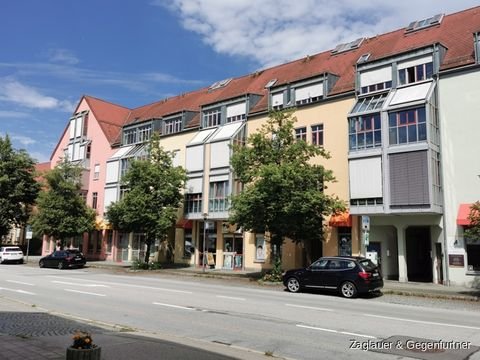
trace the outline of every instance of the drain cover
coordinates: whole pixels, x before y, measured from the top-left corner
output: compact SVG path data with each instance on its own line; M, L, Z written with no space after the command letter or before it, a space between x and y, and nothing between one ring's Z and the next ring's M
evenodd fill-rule
M480 349L480 347L473 345L469 342L465 341L453 341L435 340L402 336L393 336L378 342L378 346L372 347L370 351L409 357L414 358L428 360L432 359L437 360L462 360L466 359L471 355Z

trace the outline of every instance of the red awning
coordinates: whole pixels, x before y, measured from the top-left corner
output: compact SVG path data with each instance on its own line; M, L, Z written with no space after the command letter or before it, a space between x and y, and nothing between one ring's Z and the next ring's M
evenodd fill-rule
M179 228L188 229L192 229L192 220L185 219L181 219L176 223L176 227Z
M351 227L352 225L352 218L349 212L346 212L335 215L330 216L329 225L333 227Z
M472 204L460 204L458 211L457 220L457 225L463 226L467 226L471 225L471 223L469 219L470 209Z

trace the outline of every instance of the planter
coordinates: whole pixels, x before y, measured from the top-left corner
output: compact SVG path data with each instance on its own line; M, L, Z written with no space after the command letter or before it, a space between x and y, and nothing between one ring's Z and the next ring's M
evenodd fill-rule
M101 347L97 347L89 349L77 349L69 347L70 348L67 348L66 356L66 360L101 360Z

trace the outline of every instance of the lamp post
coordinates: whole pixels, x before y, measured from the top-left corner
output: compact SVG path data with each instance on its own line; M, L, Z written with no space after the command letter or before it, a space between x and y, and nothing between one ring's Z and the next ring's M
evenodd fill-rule
M203 213L204 226L203 233L203 247L202 260L203 272L207 271L206 270L206 229L207 225L208 213Z

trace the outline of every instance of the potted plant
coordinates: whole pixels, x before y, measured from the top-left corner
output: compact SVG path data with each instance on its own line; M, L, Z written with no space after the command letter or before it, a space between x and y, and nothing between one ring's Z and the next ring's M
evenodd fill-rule
M101 360L101 348L93 343L92 337L90 333L83 331L76 331L72 337L74 343L69 347L67 349L66 360Z

